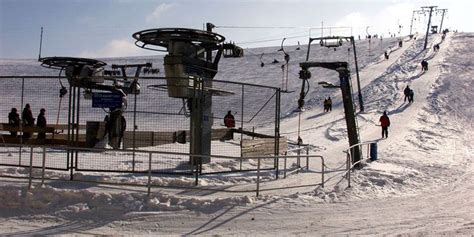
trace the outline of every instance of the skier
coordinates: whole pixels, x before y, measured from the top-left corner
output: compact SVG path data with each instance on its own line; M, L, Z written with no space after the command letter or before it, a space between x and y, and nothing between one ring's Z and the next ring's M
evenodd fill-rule
M332 101L330 97L328 97L328 110L329 112L332 111Z
M46 127L47 123L45 116L45 110L43 107L40 111L40 113L37 118L37 127L44 128ZM39 132L37 138L40 139L45 139L46 137L46 133L42 132Z
M386 111L385 110L383 114L380 118L379 121L381 125L382 129L382 138L388 138L388 128L390 125L390 120L388 116Z
M389 58L389 53L388 55L387 51L385 51L384 54L386 60L390 59Z
M324 112L328 112L328 100L326 97L323 103L324 107Z
M428 62L426 60L422 60L421 65L422 67L422 71L428 71Z
M411 88L409 91L408 98L409 103L412 103L414 100L414 92Z
M224 125L228 128L234 128L235 126L235 119L231 112L231 111L230 109L226 115L225 114L224 121Z
M12 108L10 113L8 115L8 120L9 125L16 127L20 125L20 118L16 108ZM14 137L18 136L17 135L17 132L15 131L10 131L11 135Z
M404 90L404 96L405 94L404 102L408 101L407 100L407 98L409 102L410 101L409 97L410 91L411 90L409 86L407 85L405 89Z

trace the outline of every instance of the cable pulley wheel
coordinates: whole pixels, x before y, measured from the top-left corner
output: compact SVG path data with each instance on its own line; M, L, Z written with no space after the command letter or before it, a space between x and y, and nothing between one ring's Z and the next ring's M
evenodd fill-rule
M217 49L221 43L225 41L225 37L216 33L205 31L193 29L183 28L159 28L155 29L150 29L137 32L132 35L133 38L136 39L135 45L139 47L151 50L163 51L156 48L150 48L145 46L150 45L166 48L168 48L169 42L177 41L178 42L187 42L191 44L195 44L200 46L206 49Z
M104 66L107 65L106 63L98 60L86 58L64 57L46 57L40 59L41 63L42 63L41 66L49 68L53 68L60 69L65 68L69 66L90 66L94 68L99 68Z

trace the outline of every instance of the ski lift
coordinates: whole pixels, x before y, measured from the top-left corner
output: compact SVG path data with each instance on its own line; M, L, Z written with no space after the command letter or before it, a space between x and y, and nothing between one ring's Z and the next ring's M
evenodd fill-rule
M230 43L224 43L223 46L223 55L225 58L232 57L243 57L244 55L244 50L240 47L236 45L232 42Z
M329 48L336 48L340 46L342 46L343 42L344 41L340 38L335 38L337 39L321 39L320 42L320 46L321 46Z

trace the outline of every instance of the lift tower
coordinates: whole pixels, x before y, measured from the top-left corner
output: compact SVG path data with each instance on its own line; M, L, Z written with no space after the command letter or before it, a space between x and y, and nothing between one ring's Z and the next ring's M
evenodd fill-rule
M307 62L309 61L300 63L301 70L300 73L300 77L303 81L299 102L299 106L302 107L304 105L305 87L307 80L311 78L311 74L309 69L313 67L317 67L324 68L337 71L339 73L340 83L340 87L342 94L345 116L348 134L349 142L350 146L352 146L359 143L359 137L352 96L352 92L350 78L350 73L347 62ZM351 150L351 154L353 158L353 164L359 161L361 157L360 150L358 146L356 146Z
M164 58L164 64L167 89L169 97L185 99L191 112L190 127L190 153L193 155L204 155L202 156L190 156L191 165L198 165L210 162L210 158L205 157L211 154L212 101L212 93L217 92L212 86L212 80L217 73L218 63L221 57L223 50L222 44L226 38L218 34L211 32L213 25L209 23L207 25L208 31L184 28L161 28L144 30L133 34L132 37L136 40L135 44L141 48L169 53Z

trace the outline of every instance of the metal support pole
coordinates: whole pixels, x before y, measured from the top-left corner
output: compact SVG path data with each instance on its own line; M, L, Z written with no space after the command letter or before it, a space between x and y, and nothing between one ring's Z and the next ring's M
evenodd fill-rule
M442 9L442 17L440 25L440 30L439 28L440 32L443 32L442 26L443 24L445 12L448 10L446 9Z
M410 25L410 30L409 35L412 35L412 29L413 25L414 15L416 11L413 11Z
M44 184L45 168L46 152L46 147L43 147L42 150L43 154L42 159L42 171L41 186L45 185Z
M279 121L280 123L280 103L281 89L277 88L275 94L276 92L276 99L275 97L276 102L275 107L275 162L274 166L276 169L276 179L278 179L279 167L279 156L280 152L279 147L280 135L279 131L280 127Z
M322 185L321 185L324 189L325 179L324 175L325 173L325 165L324 158L322 158L322 167L321 171L322 175L321 180L322 178Z
M354 56L355 63L356 75L358 90L358 99L361 113L362 112L364 111L364 107L362 95L361 90L360 81L359 70L358 66L356 49L354 37L352 36L351 35L350 39L352 43L353 48Z
M309 170L309 146L307 146L305 147L306 153L306 170Z
M72 96L72 87L70 84L69 88L69 92L68 111L68 119L67 130L68 128L67 135L67 143L68 147L70 147L72 143L71 142L71 124ZM73 176L72 159L72 154L71 154L69 149L67 149L67 165L70 170L70 180L73 180Z
M147 183L148 188L147 193L148 197L150 197L151 191L151 168L152 158L152 154L150 151L149 155L149 159L148 174L148 185Z
M77 87L77 92L76 96L77 104L76 121L76 131L75 135L76 135L75 143L75 147L79 147L79 135L80 117L80 99L81 97L80 92L81 88L79 87ZM78 156L79 150L76 149L75 154L75 163L74 168L77 169L78 165Z
M243 133L244 129L243 125L244 117L244 86L242 83L241 92L241 124L240 128L242 132L241 133L241 140L240 145L241 155L240 155L242 158L242 151ZM240 159L240 171L242 171L242 159Z
M301 167L300 162L300 154L301 150L299 148L297 151L297 172L298 174Z
M75 144L74 139L75 141L75 135L74 137L75 131L75 126L74 128L75 123L75 119L76 101L76 88L72 86L71 92L72 96L71 94L72 101L69 103L73 106L71 107L70 108L70 120L71 122L69 126L70 134L69 143L69 147L74 146ZM73 180L74 160L74 156L75 152L74 150L67 150L70 155L70 160L71 164L70 168L71 168L70 180Z
M32 168L33 158L33 148L31 145L30 150L30 158L29 171L29 175L28 190L30 190L32 185L32 172L33 166Z
M427 8L430 8L429 14L429 18L427 28L425 39L424 48L425 49L427 48L428 40L428 36L430 28L432 14L433 10L436 6L431 6Z
M285 152L284 163L284 178L286 178L287 163L287 152Z
M260 162L260 158L261 157L257 158L257 181L256 194L257 198L259 196L260 180L260 166L261 160Z
M133 139L132 144L133 148L132 157L132 172L135 172L135 159L136 141L136 130L137 126L136 124L137 102L137 96L135 92L134 97L134 103L133 120Z
M23 143L23 121L20 121L20 133L21 131L20 142L19 159L19 165L21 166L22 149ZM21 99L21 103L20 112L22 108L23 110L24 98L24 78L22 78L22 86ZM21 119L23 120L23 114Z

